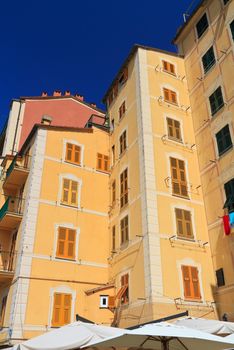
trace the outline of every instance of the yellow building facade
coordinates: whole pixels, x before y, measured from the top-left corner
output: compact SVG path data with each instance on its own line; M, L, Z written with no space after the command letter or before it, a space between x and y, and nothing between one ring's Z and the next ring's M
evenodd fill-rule
M113 288L106 286L108 282L108 264L106 258L108 254L108 228L109 194L108 188L109 174L109 135L106 130L95 128L83 129L59 127L44 125L36 125L18 154L14 159L8 157L4 158L3 166L6 170L2 179L2 192L0 216L1 244L1 297L2 301L1 318L1 343L18 342L40 334L53 328L75 321L78 314L95 322L111 323L114 314L106 307L106 294L112 295ZM98 294L91 291L98 288Z
M234 298L234 260L233 249L234 245L233 234L233 228L225 233L222 217L234 211L234 154L233 150L234 136L234 38L234 2L230 0L212 0L201 2L187 22L179 31L173 42L178 46L180 55L184 55L185 69L191 106L195 137L196 148L197 146L202 189L206 212L214 269L216 273L217 283L213 291L220 319L224 317L230 321L234 321L234 312L233 308Z
M188 310L190 315L216 318L212 292L215 282L212 264L200 178L186 78L183 59L177 55L151 48L135 46L128 57L106 94L104 99L107 104L107 113L111 123L111 138L112 167L110 179L111 199L110 222L111 249L110 256L110 279L116 286L116 309L114 323L124 327L146 322Z

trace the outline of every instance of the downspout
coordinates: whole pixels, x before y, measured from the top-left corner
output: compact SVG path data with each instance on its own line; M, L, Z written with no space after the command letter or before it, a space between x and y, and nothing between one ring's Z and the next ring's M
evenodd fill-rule
M14 137L12 148L11 154L14 155L14 151L16 140L19 123L20 117L21 112L22 104L23 103L21 99L19 102L20 102L20 107L18 113L16 125Z

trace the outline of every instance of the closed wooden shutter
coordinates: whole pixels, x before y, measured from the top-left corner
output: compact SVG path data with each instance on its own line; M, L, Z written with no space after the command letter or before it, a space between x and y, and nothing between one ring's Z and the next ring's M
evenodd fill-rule
M121 304L125 304L128 303L129 299L129 276L130 275L126 274L122 276L121 275L121 280L122 294L120 298L121 300Z
M104 154L97 153L97 170L104 171L104 172L108 172L110 167L109 160L109 156L104 155Z
M72 229L61 227L60 226L58 232L57 249L56 256L59 257L69 259L75 259L75 251L76 235L76 231Z
M175 74L175 68L174 64L172 64L164 60L163 61L163 70L171 74Z
M78 182L68 179L63 179L63 183L62 198L62 203L69 205L76 206L78 205Z
M191 266L182 266L183 285L184 287L184 295L185 299L190 299L196 300L201 299L200 287L199 280L198 271L197 267Z
M184 197L188 197L187 184L186 179L185 166L184 161L174 158L171 157L170 159L171 169L172 187L172 191L173 195L183 196Z
M176 140L181 141L182 138L181 137L180 122L176 120L169 118L167 118L168 136L168 137Z
M66 145L66 155L65 160L69 162L74 163L78 165L80 165L81 159L81 147L74 144L68 143Z
M115 308L115 298L116 300L115 296L108 296L108 308L113 309Z
M116 246L116 237L115 226L113 226L112 229L112 250L114 253Z
M191 214L191 212L189 211L177 208L175 210L176 217L177 231L177 233L178 237L185 238L193 239L194 237L192 225Z
M124 101L119 108L119 120L121 120L124 115L126 110L125 101Z
M123 243L128 242L129 238L129 233L128 220L128 216L124 217L120 222L121 234L121 244L125 244Z
M52 321L52 326L57 327L63 326L64 325L70 323L71 319L71 306L72 296L71 294L55 293L54 296L53 316Z
M123 208L128 202L128 169L125 169L120 175L120 207Z
M112 205L114 205L116 200L116 183L115 179L112 183Z
M165 101L170 103L177 104L177 96L176 92L173 91L169 89L165 88L163 88L164 95L164 99Z
M127 146L126 135L126 130L121 134L120 139L120 155L122 155L122 153L126 150Z

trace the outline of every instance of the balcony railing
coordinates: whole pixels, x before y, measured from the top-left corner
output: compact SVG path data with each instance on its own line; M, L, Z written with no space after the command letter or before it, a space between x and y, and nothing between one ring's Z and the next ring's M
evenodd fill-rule
M4 251L0 250L0 274L3 272L13 272L15 267L15 264L17 253L16 251Z
M23 198L19 197L8 197L6 201L0 209L0 227L3 228L7 228L12 229L17 227L17 226L20 222L22 218L24 207L25 200Z
M15 167L19 169L25 170L29 170L29 163L30 157L29 155L25 155L23 159L20 162L17 154L12 161L6 172L6 178L10 175Z

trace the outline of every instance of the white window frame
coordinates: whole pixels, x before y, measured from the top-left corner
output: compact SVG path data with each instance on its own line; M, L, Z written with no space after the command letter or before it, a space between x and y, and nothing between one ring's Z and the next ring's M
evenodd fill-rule
M161 56L159 59L160 59L161 72L168 74L170 75L168 76L171 76L175 78L176 77L177 79L178 75L177 62L172 61L170 58L166 58ZM164 70L163 67L163 61L165 61L173 65L174 65L175 69L175 75L169 72Z
M179 90L175 88L175 87L170 84L164 84L160 86L161 95L164 103L167 104L174 106L178 108L181 108L180 99L180 95ZM172 103L167 101L165 101L164 97L164 93L163 89L165 89L163 88L168 89L176 93L177 99L177 104Z
M102 309L108 309L109 296L107 295L100 295L100 300L99 307ZM106 300L106 304L103 303L103 300Z
M172 141L170 142L175 142L177 144L183 144L184 146L184 133L183 120L175 115L170 114L168 113L164 113L164 125L165 135L167 135L167 140ZM167 118L169 118L178 121L180 124L180 128L182 140L181 141L177 140L179 141L173 139L168 136L168 129Z
M72 209L80 209L81 195L82 181L83 180L79 178L72 174L66 173L68 174L64 173L59 175L59 189L57 198L57 202L59 206ZM62 193L63 183L63 179L67 179L69 180L76 181L78 184L78 206L66 205L61 202L62 200Z
M54 302L54 294L56 293L67 294L72 294L71 313L70 317L71 323L74 322L75 314L75 307L76 295L76 291L72 289L65 285L61 285L59 286L52 288L50 288L49 297L49 304L48 321L47 325L48 324L50 328L54 328L52 325L53 310Z

